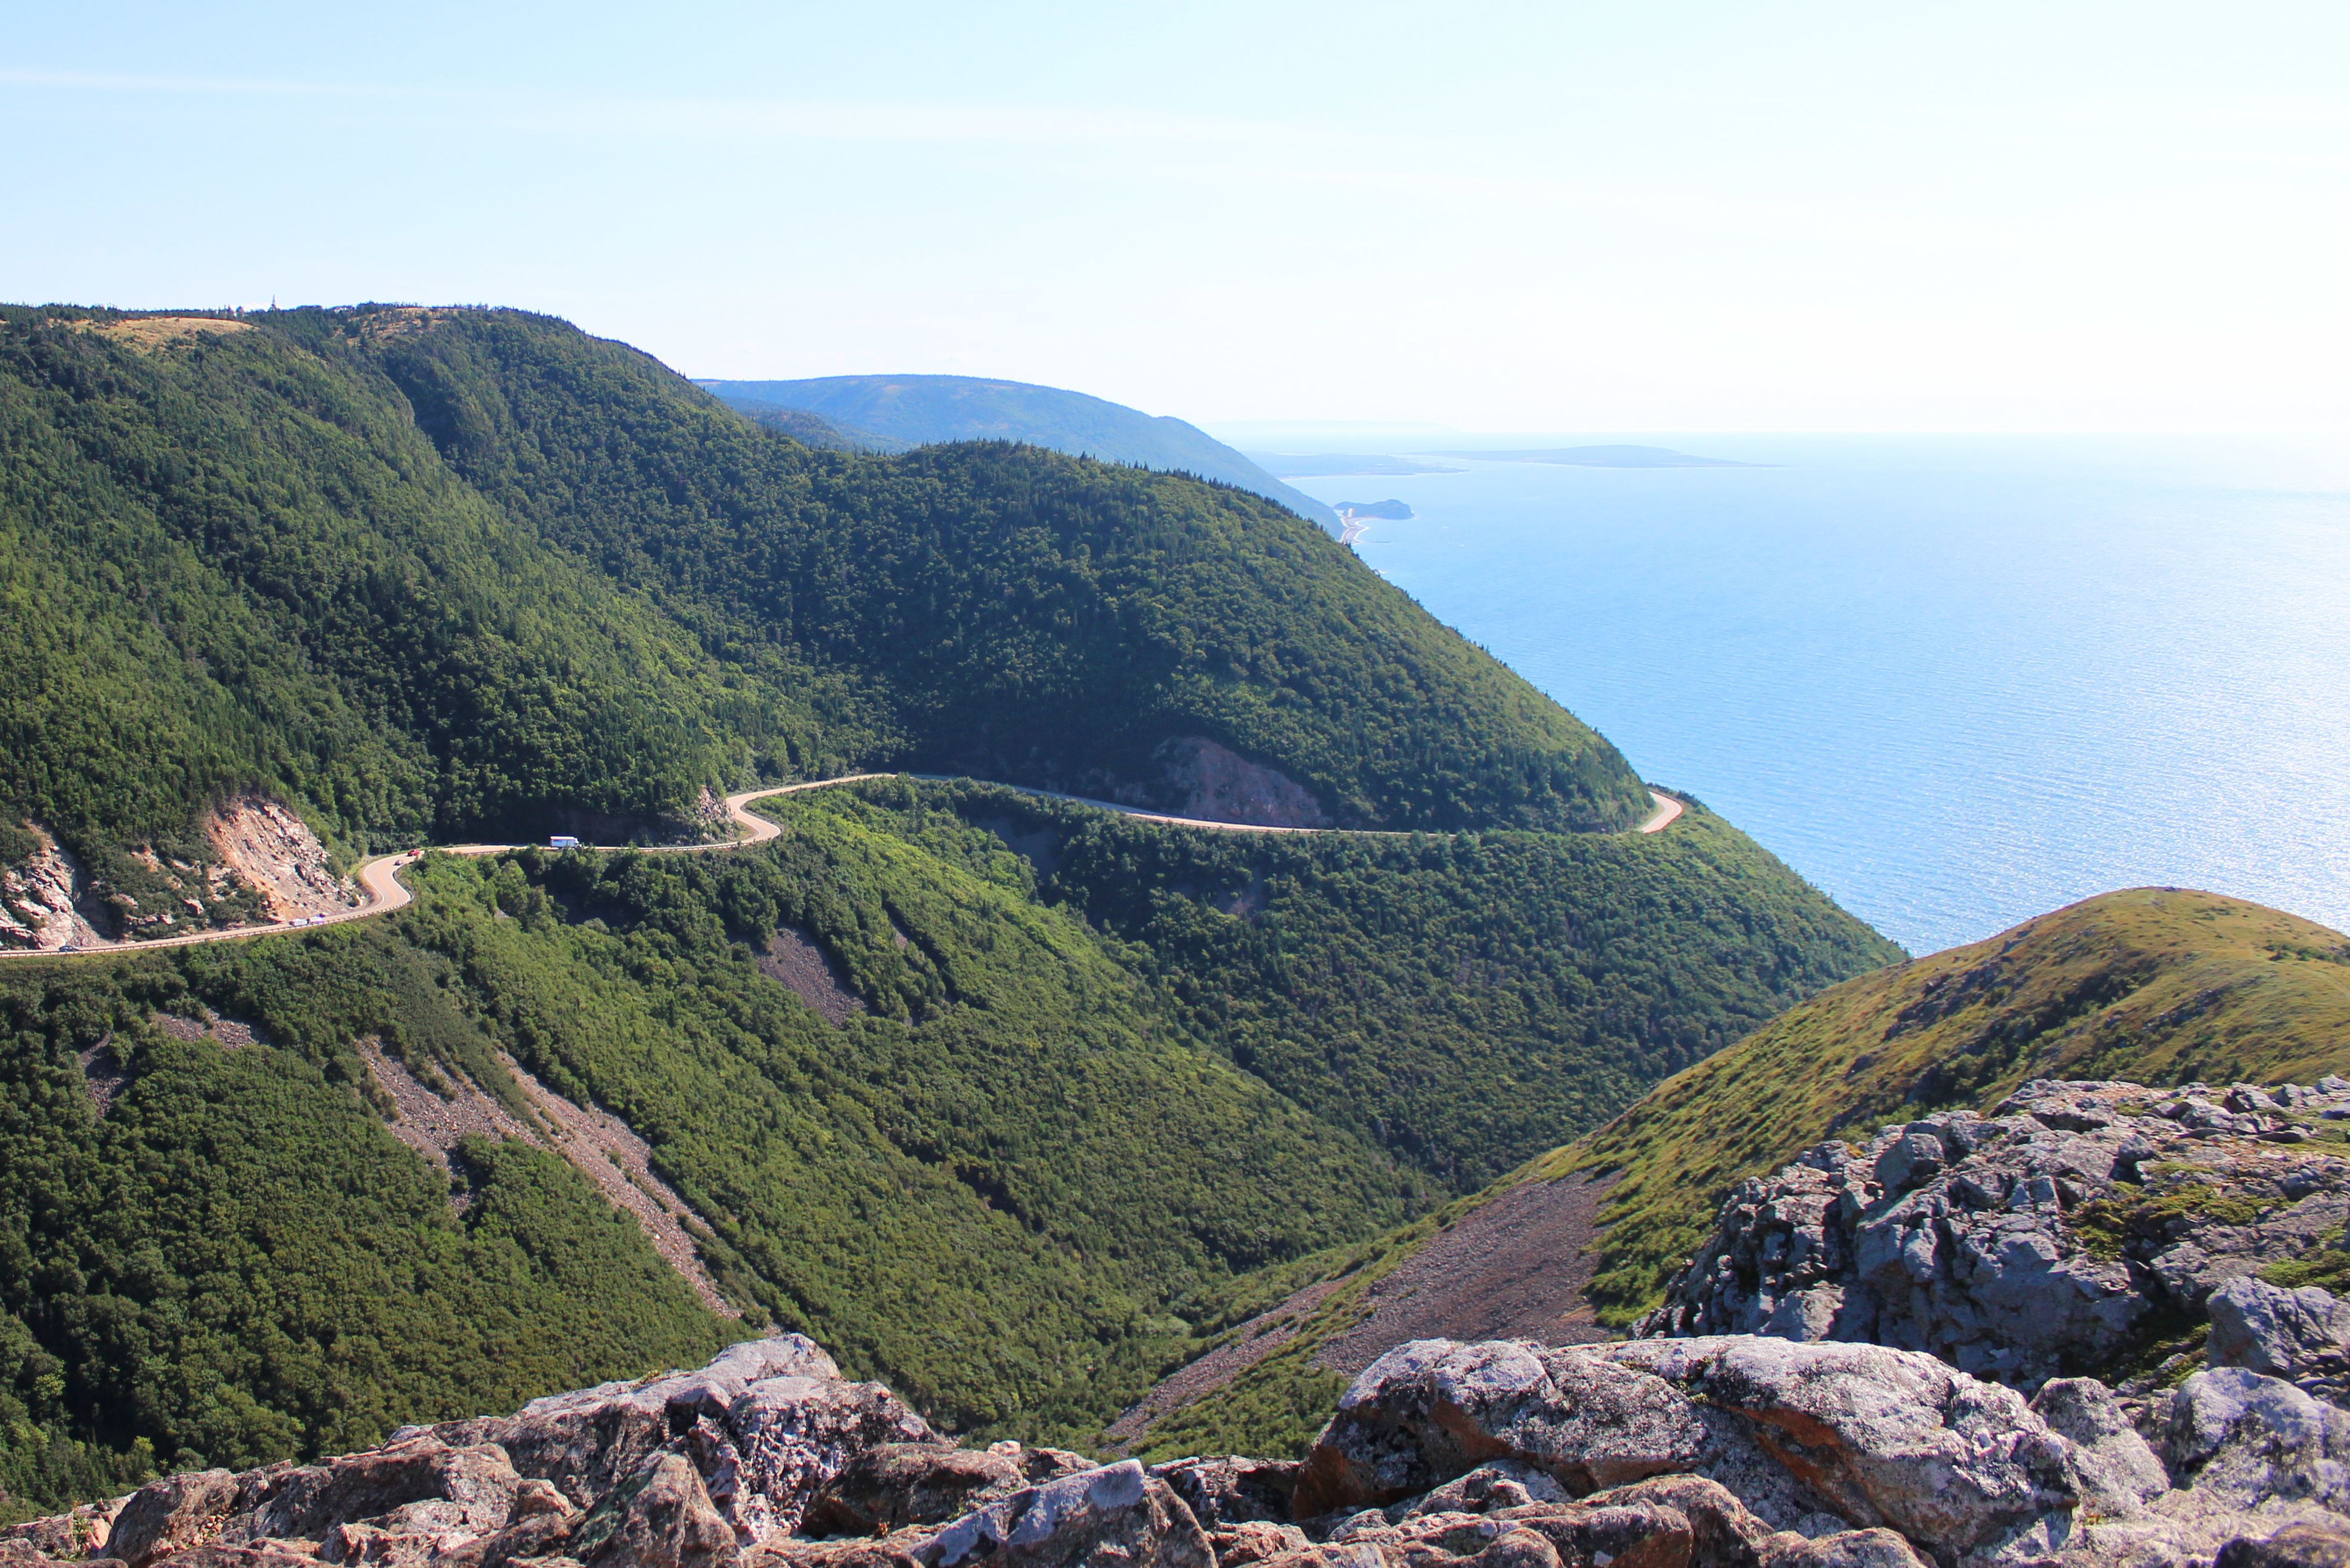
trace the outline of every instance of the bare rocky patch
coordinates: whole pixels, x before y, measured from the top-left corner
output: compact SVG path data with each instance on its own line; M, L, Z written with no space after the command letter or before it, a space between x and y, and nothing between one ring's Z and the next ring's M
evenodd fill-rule
M1334 1334L1314 1322L1327 1300L1351 1282L1351 1276L1318 1282L1297 1292L1162 1381L1107 1429L1109 1438L1129 1449L1141 1445L1157 1421L1226 1385L1305 1333L1319 1328L1327 1335L1310 1359L1315 1367L1354 1375L1396 1346L1415 1339L1511 1339L1554 1346L1593 1343L1618 1337L1599 1325L1585 1293L1598 1265L1598 1212L1611 1182L1577 1177L1526 1182L1472 1210L1434 1234L1403 1262L1368 1285L1352 1309L1353 1322Z
M1246 758L1212 740L1192 735L1167 742L1158 753L1166 778L1179 800L1172 813L1205 820L1269 826L1312 827L1329 826L1330 820L1312 793L1276 770Z
M248 795L234 800L214 812L204 825L204 834L224 867L263 894L274 919L338 913L358 906L363 899L356 884L331 873L326 848L307 825L289 808L264 797Z
M384 1051L380 1042L371 1037L358 1042L358 1049L376 1083L396 1108L386 1123L392 1135L447 1174L453 1174L452 1153L469 1135L501 1140L514 1137L544 1147L545 1140L536 1128L526 1127L495 1099L464 1078L444 1084L449 1092L443 1095L426 1085L402 1063ZM452 1191L452 1207L462 1213L468 1203L463 1194Z
M113 1036L110 1033L97 1044L78 1054L85 1087L96 1115L102 1120L108 1116L116 1098L135 1080L135 1070L114 1052Z
M834 1027L844 1026L850 1015L865 1011L865 1003L849 990L840 967L805 930L786 927L772 935L755 961L762 971L786 986Z
M24 829L36 843L31 853L0 869L0 949L55 951L66 946L94 947L108 942L99 924L105 915L96 900L87 871L76 857L36 823Z
M265 1032L251 1023L205 1010L203 1018L194 1018L168 1013L151 1014L151 1023L175 1038L190 1042L210 1040L232 1050L270 1043Z
M503 1053L501 1059L550 1128L541 1146L550 1147L595 1181L614 1206L636 1217L657 1251L689 1282L707 1307L723 1317L740 1318L742 1313L723 1300L684 1227L687 1220L708 1228L677 1190L650 1168L651 1147L619 1118L597 1107L578 1106L555 1091Z
M1528 1182L1468 1212L1432 1237L1414 1256L1370 1286L1365 1296L1372 1310L1355 1327L1327 1342L1314 1358L1316 1366L1350 1374L1360 1371L1397 1345L1419 1338L1520 1339L1556 1346L1617 1338L1598 1324L1583 1293L1597 1267L1598 1212L1609 1183L1575 1178Z

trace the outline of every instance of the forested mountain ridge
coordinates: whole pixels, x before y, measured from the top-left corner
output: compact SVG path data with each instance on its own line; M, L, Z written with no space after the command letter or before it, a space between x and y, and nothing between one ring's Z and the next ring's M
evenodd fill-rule
M857 433L853 439L913 444L975 441L1014 441L1070 453L1221 481L1279 502L1301 515L1327 525L1336 522L1331 507L1284 483L1247 456L1179 418L1153 416L1085 393L1018 382L953 375L858 375L783 380L698 379L696 383L754 417L762 406L808 412Z
M1646 794L1614 749L1292 514L1233 489L1008 446L955 446L894 458L816 451L748 423L644 355L524 312L359 307L219 321L13 307L0 314L0 560L13 605L0 671L6 797L82 846L170 836L211 795L255 784L298 803L346 846L591 822L619 829L687 822L703 788L878 763L922 765L1180 805L1237 777L1292 813L1353 826L1622 828L1646 812Z

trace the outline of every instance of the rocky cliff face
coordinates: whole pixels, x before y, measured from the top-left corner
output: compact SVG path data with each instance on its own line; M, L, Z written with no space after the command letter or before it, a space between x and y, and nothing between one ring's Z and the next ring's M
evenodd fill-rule
M244 880L265 902L268 919L280 919L339 912L360 902L360 891L349 878L333 876L325 846L301 817L284 805L251 794L231 801L210 815L202 827L221 865Z
M56 950L68 945L88 946L105 940L95 922L105 918L89 893L88 879L78 859L46 833L34 828L29 834L36 846L15 864L0 866L0 950Z
M39 824L0 822L0 951L83 950L252 922L335 912L355 906L361 896L355 883L331 875L326 848L294 812L263 797L245 795L208 813L195 836L177 845L114 846L87 864Z

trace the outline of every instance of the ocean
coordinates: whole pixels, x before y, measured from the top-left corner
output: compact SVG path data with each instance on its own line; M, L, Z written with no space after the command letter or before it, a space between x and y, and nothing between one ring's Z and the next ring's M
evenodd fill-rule
M1374 523L1357 548L1366 562L1609 737L1651 783L1693 793L1860 917L1918 954L1970 941L2094 892L2141 885L2189 886L2240 896L2350 930L2350 443L2163 439L1675 434L1430 442L1528 447L1629 441L1767 466L1623 469L1452 459L1461 472L1290 481L1326 502L1405 500L1415 519ZM1334 434L1283 451L1409 451Z

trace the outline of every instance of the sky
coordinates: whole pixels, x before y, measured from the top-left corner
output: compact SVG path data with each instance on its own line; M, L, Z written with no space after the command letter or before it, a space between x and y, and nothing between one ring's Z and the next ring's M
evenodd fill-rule
M192 5L0 2L0 299L151 307L395 300L523 306L637 345L689 375L765 379L867 372L957 372L1062 385L1196 421L1389 421L1495 431L2341 431L2349 428L2350 9L2319 4L1622 5L953 4Z

